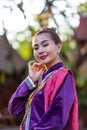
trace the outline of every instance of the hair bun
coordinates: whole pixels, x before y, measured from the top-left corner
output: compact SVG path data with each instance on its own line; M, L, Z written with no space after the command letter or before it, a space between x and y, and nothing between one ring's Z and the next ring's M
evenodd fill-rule
M55 32L56 32L56 28L52 27L50 29Z
M56 28L52 27L49 28L45 26L43 29L44 30L46 30L56 32Z

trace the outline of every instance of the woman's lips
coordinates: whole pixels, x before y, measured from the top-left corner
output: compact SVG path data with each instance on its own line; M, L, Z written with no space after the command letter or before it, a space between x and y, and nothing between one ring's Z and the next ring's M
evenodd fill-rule
M43 55L43 56L38 57L42 60L46 59L47 55Z

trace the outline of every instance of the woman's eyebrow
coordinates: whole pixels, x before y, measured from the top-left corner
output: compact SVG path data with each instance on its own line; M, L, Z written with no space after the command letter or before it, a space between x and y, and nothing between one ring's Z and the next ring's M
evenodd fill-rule
M40 44L43 44L47 41L49 40L43 40L43 42L42 40ZM34 44L34 47L37 47L38 45L38 43Z
M40 43L42 44L46 42L47 41L49 40L44 40Z

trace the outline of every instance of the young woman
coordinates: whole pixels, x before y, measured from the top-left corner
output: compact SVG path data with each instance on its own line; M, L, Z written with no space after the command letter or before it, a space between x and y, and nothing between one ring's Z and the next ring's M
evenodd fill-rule
M37 61L31 61L28 63L29 73L28 77L19 85L17 89L12 96L9 102L8 109L11 114L18 116L22 114L24 114L24 115L20 128L20 130L78 130L78 103L75 85L73 75L71 71L67 69L65 69L62 61L60 60L59 55L61 51L62 48L61 41L54 28L45 28L45 29L38 31L33 38L33 44L32 44L34 52L34 56L36 60Z

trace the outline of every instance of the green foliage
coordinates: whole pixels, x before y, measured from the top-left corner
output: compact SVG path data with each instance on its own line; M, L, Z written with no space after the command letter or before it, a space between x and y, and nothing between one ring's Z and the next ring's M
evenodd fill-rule
M33 57L33 53L31 52L33 52L32 47L32 37L35 33L36 31L35 27L31 26L29 26L24 30L22 31L17 33L16 40L19 46L18 46L17 50L18 52L22 57L23 58L27 61L28 60L32 58Z
M5 82L5 74L4 73L0 73L0 84L6 83Z
M34 18L35 21L39 22L40 20L40 14L36 14Z
M83 91L80 93L79 91L78 95L79 103L81 105L86 105L87 107L87 92ZM80 91L81 91L81 90L80 89Z
M62 55L63 60L66 60L66 63L68 67L72 69L74 63L73 50L75 50L77 46L76 45L76 41L74 40L69 40L71 41L67 41L63 42L62 50L63 56Z
M82 3L77 7L78 13L82 14L80 13L87 13L87 2L83 3Z
M80 76L78 76L78 78L76 80L77 87L78 85L81 89L82 88L87 85L87 78L80 78Z
M76 43L77 44L75 40L69 40L65 41L62 43L63 47L62 45L62 50L63 52L70 51L71 51L76 48L77 47ZM72 53L73 52L71 52L71 53Z
M82 86L85 85L85 87L83 87L79 88L78 93L79 104L82 105L86 105L87 107L87 85L86 87L87 83L87 78L86 78Z
M26 60L29 60L27 59L31 58L32 54L32 47L31 42L29 42L25 40L23 41L21 41L17 50L20 55Z

